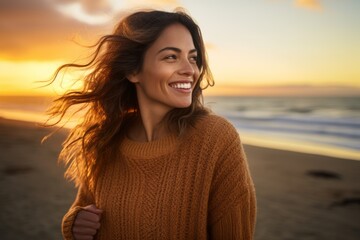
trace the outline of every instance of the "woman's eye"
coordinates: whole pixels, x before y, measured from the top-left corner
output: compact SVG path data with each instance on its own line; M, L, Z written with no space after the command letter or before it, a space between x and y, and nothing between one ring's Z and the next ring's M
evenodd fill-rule
M176 55L169 55L165 57L165 59L172 60L173 60L177 59Z
M197 56L192 56L191 58L190 56L190 61L194 63L196 63L198 58Z

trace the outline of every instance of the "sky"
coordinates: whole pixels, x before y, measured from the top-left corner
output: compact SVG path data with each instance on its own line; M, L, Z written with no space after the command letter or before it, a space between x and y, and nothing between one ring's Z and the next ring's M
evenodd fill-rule
M63 87L59 84L44 88L38 88L42 85L36 82L50 79L54 71L60 64L84 60L90 54L89 50L80 45L91 45L102 35L111 33L114 26L122 15L141 8L155 8L170 11L177 7L183 7L199 23L207 48L210 66L215 78L216 86L206 90L204 94L217 95L354 95L360 96L360 13L360 0L224 0L220 1L208 0L82 0L14 0L8 1L0 0L0 95L43 95L61 93L79 75L73 74L65 77Z

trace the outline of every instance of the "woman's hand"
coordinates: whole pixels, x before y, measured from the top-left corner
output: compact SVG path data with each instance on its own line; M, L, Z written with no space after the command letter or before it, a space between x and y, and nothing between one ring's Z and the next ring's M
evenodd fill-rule
M102 210L97 208L94 204L92 204L82 208L77 214L74 221L72 229L73 236L75 240L92 240L100 226L100 222Z

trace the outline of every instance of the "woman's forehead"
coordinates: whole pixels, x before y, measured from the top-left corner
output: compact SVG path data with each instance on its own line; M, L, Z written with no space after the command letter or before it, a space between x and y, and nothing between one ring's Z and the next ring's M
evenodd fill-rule
M192 50L195 49L195 48L192 37L189 31L184 25L180 24L172 24L164 29L157 39L153 44L151 47L152 48L156 51L157 48L158 52L160 50L168 47L177 48L183 51L187 52Z

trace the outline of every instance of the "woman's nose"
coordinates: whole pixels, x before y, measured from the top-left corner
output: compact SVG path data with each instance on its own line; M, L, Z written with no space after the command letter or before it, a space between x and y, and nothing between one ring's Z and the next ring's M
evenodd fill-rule
M181 65L179 70L179 74L184 75L190 76L194 75L195 71L194 66L193 64L189 62L190 61L186 59L181 62Z

